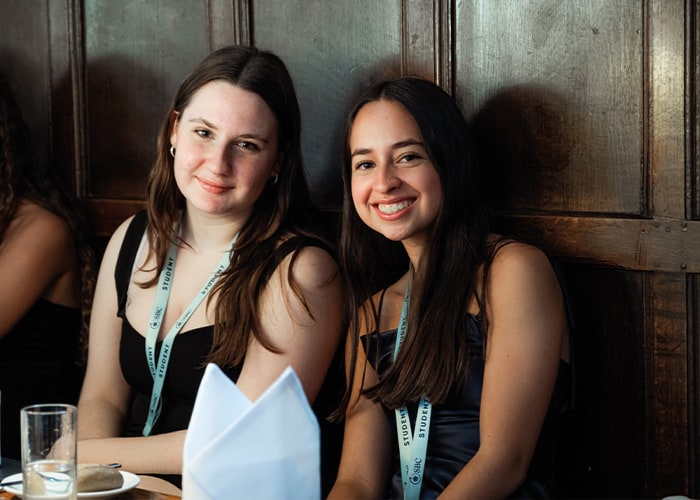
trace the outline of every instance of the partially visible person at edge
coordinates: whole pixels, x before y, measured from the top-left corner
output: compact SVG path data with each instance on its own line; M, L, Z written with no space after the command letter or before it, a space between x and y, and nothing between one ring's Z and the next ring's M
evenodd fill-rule
M558 279L547 257L538 248L491 232L487 204L483 201L478 172L470 153L468 125L451 97L431 82L407 77L374 85L365 92L350 114L343 172L345 194L340 249L341 268L350 282L352 315L347 350L349 392L345 401L345 431L339 475L329 498L463 498L546 497L553 467L551 453L557 416L564 411L569 394L570 373L567 318ZM388 268L399 271L388 281Z
M181 83L160 130L156 158L146 188L147 209L123 222L108 243L98 278L92 314L87 372L79 403L78 444L79 462L118 462L129 471L163 476L179 488L181 481L183 445L196 394L207 362L217 363L252 402L258 398L289 364L295 370L311 403L316 400L345 330L341 276L332 250L321 235L309 197L300 150L300 112L293 84L285 65L275 54L250 47L229 46L209 54ZM193 302L212 277L219 277L200 305ZM163 382L155 371L162 363L168 363ZM156 408L163 405L157 418L149 418L149 407ZM154 377L164 385L159 393Z
M0 77L0 420L1 452L4 457L20 459L20 409L27 405L45 403L77 403L84 366L84 343L87 339L87 324L94 281L94 261L87 228L74 200L62 186L54 170L48 165L38 161L32 151L31 136L7 81Z

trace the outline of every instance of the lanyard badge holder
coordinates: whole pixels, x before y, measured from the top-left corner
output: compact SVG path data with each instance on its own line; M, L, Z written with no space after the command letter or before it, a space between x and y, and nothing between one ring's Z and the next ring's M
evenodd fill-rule
M162 403L161 395L167 368L175 337L216 283L221 273L229 266L233 248L238 237L237 233L209 279L168 332L162 343L160 354L156 363L155 356L155 347L162 321L168 302L174 272L176 256L178 247L172 242L167 255L166 262L160 274L150 320L148 326L145 345L147 362L154 381L147 418L143 431L143 436L149 436L160 414Z
M413 432L411 430L409 414L406 406L396 409L395 414L401 467L401 471L404 495L404 500L417 500L420 496L421 487L425 468L427 447L432 409L432 405L427 398L423 396L418 405L415 426ZM394 351L394 361L407 332L408 310L410 299L410 279L404 297Z

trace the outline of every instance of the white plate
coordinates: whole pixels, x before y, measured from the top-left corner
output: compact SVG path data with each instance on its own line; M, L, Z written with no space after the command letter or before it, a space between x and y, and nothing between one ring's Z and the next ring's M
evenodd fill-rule
M119 488L99 491L85 492L78 492L77 496L79 499L96 498L113 495L127 491L134 488L140 483L140 479L137 475L130 472L123 471L119 471L123 479L123 485ZM3 486L6 491L17 496L22 496L22 484L17 484L12 486ZM22 480L22 472L5 477L0 484L1 487L3 483L13 481Z

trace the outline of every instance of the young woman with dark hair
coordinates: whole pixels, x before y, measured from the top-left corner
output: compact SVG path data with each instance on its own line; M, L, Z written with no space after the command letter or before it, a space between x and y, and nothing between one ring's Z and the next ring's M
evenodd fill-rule
M159 133L157 155L147 186L147 211L124 222L115 232L107 248L98 280L92 319L87 374L79 406L79 461L119 462L130 471L166 475L178 485L185 431L206 362L218 363L250 400L254 400L291 364L312 403L316 399L344 331L341 278L331 250L315 226L314 211L309 201L300 148L300 114L293 83L283 62L274 54L250 47L232 46L217 50L203 60L180 85ZM170 360L163 377L155 367ZM192 298L206 294L207 299L198 304ZM169 297L160 290L170 288Z
M565 409L569 393L568 328L561 290L549 259L536 247L492 233L490 216L470 150L469 129L454 100L435 84L421 79L406 77L370 86L350 113L342 177L345 191L340 250L341 267L349 282L350 327L347 346L348 391L343 406L346 420L341 466L330 498L482 498L547 496L554 464L551 452L558 415Z
M7 81L0 77L0 392L2 455L8 457L20 459L20 409L26 405L51 402L77 403L84 365L84 353L94 280L93 252L84 220L73 199L63 187L53 169L37 161L32 152L29 132Z

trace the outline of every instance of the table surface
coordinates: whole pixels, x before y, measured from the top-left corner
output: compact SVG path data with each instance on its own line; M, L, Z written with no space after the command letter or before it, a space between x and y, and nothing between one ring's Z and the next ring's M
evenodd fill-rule
M131 490L115 495L108 497L109 499L130 500L180 500L181 496L175 496L147 490L138 487ZM3 457L0 466L0 479L12 474L21 472L21 462ZM0 500L19 500L19 497L3 490L0 494Z

